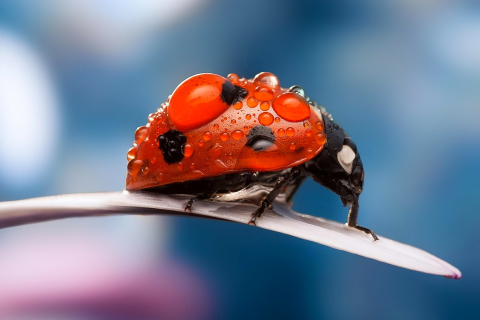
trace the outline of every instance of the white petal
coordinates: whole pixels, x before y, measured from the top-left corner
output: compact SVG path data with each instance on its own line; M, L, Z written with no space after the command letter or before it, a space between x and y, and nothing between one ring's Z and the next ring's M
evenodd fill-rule
M258 207L254 205L234 202L195 201L192 214L183 210L189 197L181 196L173 196L144 192L111 192L107 193L75 194L14 201L0 203L0 228L70 217L81 217L120 214L155 214L184 215L225 220L248 224L252 213ZM258 227L283 233L315 242L338 249L408 269L457 279L461 277L461 271L444 261L420 249L379 236L379 240L374 242L371 236L340 223L295 212L282 202L275 202L272 210L267 210L257 221Z

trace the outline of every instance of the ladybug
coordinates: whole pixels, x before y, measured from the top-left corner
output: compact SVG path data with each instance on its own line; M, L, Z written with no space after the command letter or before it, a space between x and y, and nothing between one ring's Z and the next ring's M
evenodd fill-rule
M137 128L133 147L127 152L128 168L126 183L126 190L142 190L173 194L187 194L193 196L186 204L185 210L191 210L195 199L208 199L226 201L241 200L255 202L259 207L252 215L250 223L254 225L256 221L278 196L289 202L304 179L309 177L339 195L344 205L350 206L347 225L372 235L375 241L379 238L370 230L357 225L357 216L359 207L358 200L363 188L364 174L362 162L354 142L325 109L308 97L300 86L293 86L287 89L281 87L278 79L273 73L261 72L252 79L241 78L235 74L230 74L225 78L219 75L208 73L194 75L181 83L155 113L149 115L147 125Z

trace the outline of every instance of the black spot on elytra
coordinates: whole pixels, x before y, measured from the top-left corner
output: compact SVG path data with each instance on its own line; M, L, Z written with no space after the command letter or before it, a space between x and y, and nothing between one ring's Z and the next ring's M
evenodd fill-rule
M221 99L229 105L231 105L232 104L235 97L236 89L234 85L229 81L225 81L223 85L222 86Z
M222 86L221 99L229 105L231 105L236 102L239 101L245 97L248 93L248 91L241 87L234 85L229 81L225 81L223 85Z
M238 101L240 101L247 96L248 92L247 90L239 86L237 86L235 85L236 92L235 93L235 97L232 103L234 103Z
M169 131L158 137L159 147L163 154L165 161L170 164L178 162L182 160L184 156L183 153L185 144L187 139L181 132L174 130L169 130Z
M275 141L275 137L273 131L268 127L261 125L259 125L252 128L249 132L247 136L247 141L246 146L253 148L256 151L261 151L271 146Z

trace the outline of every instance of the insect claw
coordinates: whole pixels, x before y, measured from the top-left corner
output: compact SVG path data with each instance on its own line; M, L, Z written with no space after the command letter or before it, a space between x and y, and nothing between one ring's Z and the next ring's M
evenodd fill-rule
M192 199L189 199L184 209L185 213L188 210L191 214L192 210L192 207L194 202L194 198L190 198Z
M373 240L374 242L378 240L379 240L379 239L375 233L371 230L367 228L363 227L357 225L356 227L355 225L355 228L366 233L366 234L370 234L373 238L375 240Z
M252 215L250 222L247 224L251 225L256 226L256 219L259 218L264 211L265 209L265 207L263 205L257 209Z

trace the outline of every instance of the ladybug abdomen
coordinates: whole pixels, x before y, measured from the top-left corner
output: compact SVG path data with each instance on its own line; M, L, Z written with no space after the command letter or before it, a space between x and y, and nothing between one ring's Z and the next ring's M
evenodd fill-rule
M296 166L311 159L321 151L326 139L323 129L323 122L319 111L309 105L304 97L280 87L277 77L269 73L261 73L253 79L247 80L232 74L226 79L214 74L204 74L191 77L178 86L170 98L154 113L149 116L147 125L136 129L134 147L129 150L128 157L127 190L140 189L240 172L277 171Z

